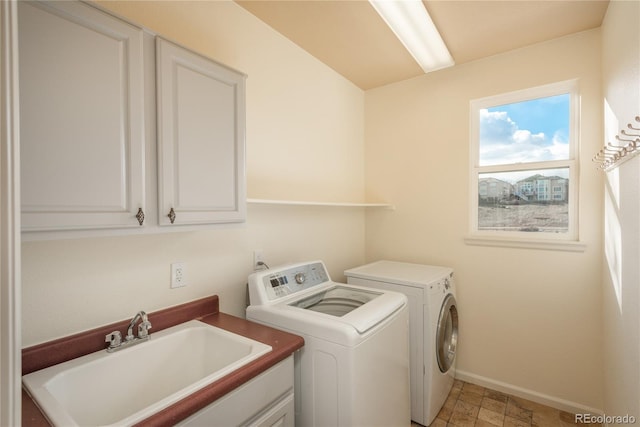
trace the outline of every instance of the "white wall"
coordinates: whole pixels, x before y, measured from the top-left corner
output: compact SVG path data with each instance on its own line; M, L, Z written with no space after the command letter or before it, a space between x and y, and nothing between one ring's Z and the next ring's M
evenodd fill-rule
M605 264L603 286L604 337L604 413L612 415L633 415L640 421L640 206L640 157L636 157L608 173L605 188ZM640 2L612 1L609 6L602 28L602 56L605 134L605 140L615 142L615 135L640 113ZM640 127L640 123L635 122L636 127Z
M447 69L365 92L366 190L368 198L388 201L396 206L396 211L367 212L366 229L367 262L383 258L452 266L456 273L460 321L458 372L465 379L506 390L563 408L577 410L599 410L602 406L601 293L600 289L602 241L602 176L592 165L590 158L600 146L602 130L600 31L593 30ZM587 251L582 253L475 246L468 246L462 241L469 230L469 100L574 78L579 78L582 108L579 233Z
M323 258L334 277L341 279L343 270L364 261L364 212L360 209L256 206L249 205L247 223L186 232L152 235L116 236L23 243L23 346L27 346L130 317L141 309L151 311L213 294L220 295L222 311L244 316L245 284L252 267L252 250L262 249L268 264ZM364 189L363 147L364 95L361 90L231 1L107 2L100 5L196 51L248 74L247 87L247 176L249 197L314 200L362 201ZM169 289L170 262L186 261L188 280L187 288Z

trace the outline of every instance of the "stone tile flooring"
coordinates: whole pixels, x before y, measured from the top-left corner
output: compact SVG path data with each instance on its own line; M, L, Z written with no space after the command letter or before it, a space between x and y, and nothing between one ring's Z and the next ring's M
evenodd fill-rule
M451 426L468 427L516 427L527 426L550 427L563 427L576 426L574 415L563 411L476 385L456 380L448 397L443 407L430 427L447 427ZM419 427L419 424L412 423L412 427ZM589 424L593 427L597 427L597 424Z

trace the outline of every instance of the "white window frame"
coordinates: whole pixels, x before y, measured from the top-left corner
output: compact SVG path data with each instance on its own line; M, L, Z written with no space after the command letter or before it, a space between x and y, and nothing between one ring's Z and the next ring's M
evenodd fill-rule
M585 246L579 242L579 181L580 101L578 80L574 79L511 92L470 101L470 185L469 189L470 203L469 235L465 239L466 244L574 251L584 251ZM480 110L493 107L568 93L570 97L569 138L569 158L565 160L558 160L500 165L480 166L479 161ZM478 230L478 213L479 175L483 173L547 169L558 168L569 168L569 201L568 208L569 218L568 231L563 233L504 231Z

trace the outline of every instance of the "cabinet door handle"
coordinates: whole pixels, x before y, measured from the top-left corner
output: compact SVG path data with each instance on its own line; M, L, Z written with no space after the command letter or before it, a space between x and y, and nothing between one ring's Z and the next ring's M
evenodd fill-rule
M142 226L145 218L144 212L143 211L140 207L135 217L138 221L140 226Z
M173 224L176 218L176 216L175 212L173 208L171 208L169 214L167 216L169 217L171 224Z

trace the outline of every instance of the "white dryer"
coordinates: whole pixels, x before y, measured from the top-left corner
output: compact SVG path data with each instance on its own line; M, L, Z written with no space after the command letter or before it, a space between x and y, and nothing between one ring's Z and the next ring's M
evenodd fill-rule
M296 425L321 427L356 426L411 426L410 415L408 309L406 296L397 292L354 286L332 282L322 261L307 262L260 271L249 276L249 294L250 304L247 308L247 319L296 334L304 337L305 345L294 357L295 381Z
M455 373L456 350L458 333L458 318L452 268L390 261L383 260L345 271L348 283L380 289L401 292L408 296L410 315L411 406L411 419L421 425L429 425L435 418L442 407L453 384Z

